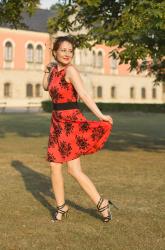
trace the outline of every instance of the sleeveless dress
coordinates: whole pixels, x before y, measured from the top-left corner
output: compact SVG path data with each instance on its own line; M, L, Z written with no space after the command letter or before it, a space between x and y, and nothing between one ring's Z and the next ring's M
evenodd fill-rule
M94 153L102 148L107 140L111 132L112 128L112 124L107 121L101 121L87 120L85 116L81 112L78 108L75 108L67 110L53 110L51 115L50 130L48 142L46 161L50 162L63 163L77 158L81 155L91 154ZM79 97L77 92L74 87L72 83L65 80L66 67L58 72L57 65L53 67L51 72L49 81L48 90L53 103L77 102Z

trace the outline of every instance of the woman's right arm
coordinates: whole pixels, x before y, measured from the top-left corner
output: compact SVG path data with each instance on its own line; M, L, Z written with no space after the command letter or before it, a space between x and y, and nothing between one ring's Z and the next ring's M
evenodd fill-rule
M49 77L50 72L46 71L44 71L44 74L42 82L43 89L46 91L48 91Z
M43 89L46 91L48 91L48 87L50 79L50 75L52 71L53 67L52 68L52 63L48 63L50 64L46 65L44 72L42 83Z

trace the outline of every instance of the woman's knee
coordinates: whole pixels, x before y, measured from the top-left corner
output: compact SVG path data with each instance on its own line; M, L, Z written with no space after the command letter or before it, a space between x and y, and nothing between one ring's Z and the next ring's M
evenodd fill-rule
M51 173L55 173L59 171L61 171L62 163L60 163L50 162L50 167Z
M82 172L81 165L80 166L80 161L81 160L77 159L76 160L68 162L67 166L68 164L68 166L67 170L70 175L74 177L75 177L79 176Z

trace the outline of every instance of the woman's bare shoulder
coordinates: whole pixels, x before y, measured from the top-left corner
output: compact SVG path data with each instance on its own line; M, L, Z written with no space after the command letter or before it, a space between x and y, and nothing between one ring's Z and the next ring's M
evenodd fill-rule
M66 68L66 72L69 73L78 73L79 72L76 66L72 64L68 65Z

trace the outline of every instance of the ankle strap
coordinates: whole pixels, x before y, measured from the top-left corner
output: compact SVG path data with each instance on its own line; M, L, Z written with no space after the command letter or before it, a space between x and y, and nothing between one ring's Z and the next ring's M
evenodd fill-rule
M60 209L64 207L65 206L65 202L63 205L57 206L57 209Z
M101 205L103 201L102 197L101 196L97 205L97 209L99 210Z

